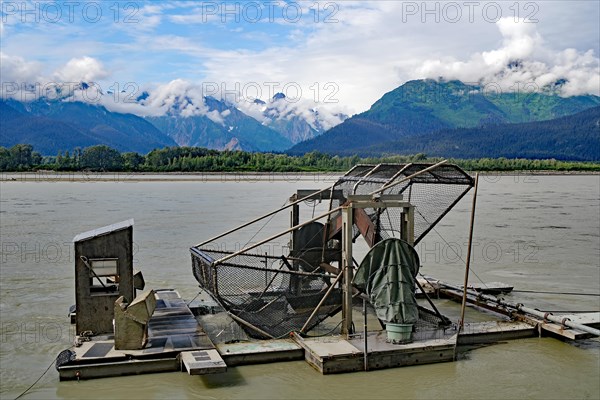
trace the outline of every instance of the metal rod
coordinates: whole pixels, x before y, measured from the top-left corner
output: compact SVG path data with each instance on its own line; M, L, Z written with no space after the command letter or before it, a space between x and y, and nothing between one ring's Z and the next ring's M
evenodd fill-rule
M285 262L281 264L279 270L276 272L275 272L273 276L266 286L262 293L261 293L257 299L258 300L260 300L267 291L271 285L274 281L277 276L285 264L286 266ZM267 276L268 272L266 270L265 272L265 276Z
M554 316L550 314L526 307L521 304L517 304L517 310L551 321L566 326L589 333L595 336L600 336L600 330L581 324L572 321L567 318Z
M342 312L343 318L343 323L340 332L348 337L354 332L352 319L353 303L352 293L353 289L352 283L353 277L353 261L352 248L353 218L354 210L352 204L343 207L342 220L342 272L344 276L342 295L342 302L343 308Z
M600 336L600 330L581 324L550 314L550 313L537 310L527 307L522 304L514 304L497 298L492 296L469 290L469 294L481 299L507 307L511 308L524 313L528 314L553 322L597 336ZM444 282L439 282L440 285L459 291L464 289Z
M103 283L101 279L96 273L93 268L89 263L88 265L88 261L87 257L83 256L79 256L81 260L84 264L90 271L94 276L100 283L104 288L107 288L105 284Z
M412 163L408 163L403 167L389 179L388 179L384 185L386 185L392 182L399 176L407 169L411 167L414 164Z
M426 292L423 287L418 280L419 279L415 279L415 281L418 287L421 291L430 305L433 309L436 315L445 323L448 321L448 318L441 314L441 313L432 301L428 294Z
M459 334L464 326L464 319L466 304L468 282L470 267L472 244L474 225L478 184L479 173L477 173L475 179L473 197L471 213L468 244L466 263L465 269L463 297L461 307L461 313L459 323Z
M241 254L279 237L302 227L323 218L328 215L338 211L342 209L342 207L338 207L318 216L307 221L303 223L292 227L284 231L274 235L255 244L245 247L242 249L220 259L215 261L213 265L220 264L227 260L237 256Z
M252 220L227 231L198 244L193 247L199 247L219 239L234 232L250 225L270 216L282 211L299 203L315 195L332 189L328 186L327 188L314 192L302 198L275 210L256 218ZM334 184L332 187L336 185Z
M237 322L238 322L263 335L271 339L274 339L275 337L269 334L261 329L246 321L242 319L236 315L231 312L226 312Z
M257 267L250 265L243 265L232 263L225 263L225 262L217 264L216 263L212 266L216 269L219 265L226 266L242 268L251 270L260 271L267 271L276 273L279 272L285 274L303 276L315 277L330 278L336 275L332 275L320 273L308 272L291 270L273 269L266 269L261 267Z
M426 172L428 172L446 163L447 161L448 160L444 160L424 169L404 178L398 181L393 182L386 185L377 190L376 190L372 192L368 195L372 195L380 193L392 187L411 179Z
M335 286L339 281L343 275L343 271L339 273L335 279L331 284L327 291L309 317L303 326L300 330L301 333L305 333L305 330L320 308L324 302L328 297L332 291Z
M363 303L364 325L364 330L363 328L364 336L364 370L368 372L368 341L367 332L368 334L367 325L367 305L366 300L367 299L363 298Z
M352 194L356 194L356 191L358 187L364 180L375 172L382 164L378 164L373 168L366 174L357 181L353 186L352 190Z
M430 224L428 228L423 231L415 241L413 247L420 242L421 239L425 237L429 233L454 207L468 192L472 188L469 186L455 199L435 221L431 223L429 223L422 214L419 213L426 222Z

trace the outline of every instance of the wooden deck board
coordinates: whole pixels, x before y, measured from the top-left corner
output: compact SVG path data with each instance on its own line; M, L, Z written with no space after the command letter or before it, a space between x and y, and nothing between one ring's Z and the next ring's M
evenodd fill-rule
M367 369L372 370L450 361L454 360L454 354L456 335L447 338L431 339L405 344L393 344L387 342L385 330L380 332L369 332L367 339L368 364ZM347 340L340 336L323 338L301 338L295 334L295 339L305 350L305 360L312 366L323 374L329 374L362 371L365 369L364 354L364 339L359 337Z

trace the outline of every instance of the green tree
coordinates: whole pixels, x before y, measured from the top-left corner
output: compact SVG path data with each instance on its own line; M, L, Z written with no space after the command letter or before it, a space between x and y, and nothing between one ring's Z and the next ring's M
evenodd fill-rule
M16 144L9 149L11 158L10 169L15 170L26 170L32 167L32 160L33 147L28 144Z
M141 155L135 152L128 152L123 154L122 153L123 163L124 169L128 171L139 171L144 163L146 159Z
M91 169L97 171L119 171L123 169L124 163L123 158L118 151L105 145L97 145L85 148L81 157L81 167Z
M0 147L0 169L1 171L5 171L9 170L9 168L11 161L11 156L10 152L7 148L3 147Z

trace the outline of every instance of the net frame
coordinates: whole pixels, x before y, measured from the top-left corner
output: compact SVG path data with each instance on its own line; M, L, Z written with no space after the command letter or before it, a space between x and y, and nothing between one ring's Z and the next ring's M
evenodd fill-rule
M306 262L299 253L261 254L258 248L288 234L292 234L308 223L326 219L325 226L333 219L339 217L344 200L334 199L333 193L341 191L345 200L354 195L400 195L414 206L414 244L418 243L458 202L474 186L474 179L458 166L444 162L433 165L425 163L395 164L358 164L344 174L331 186L316 192L197 245L191 248L193 274L201 288L205 290L238 321L250 336L263 339L285 336L302 328L307 331L341 310L342 284L329 288L337 275ZM266 218L282 212L320 194L330 193L329 212L235 252L220 250L216 240L224 238L243 227L251 227ZM403 217L401 208L364 208L365 212L377 228L379 240L400 235L399 227ZM353 230L354 239L361 234L355 224ZM327 233L323 249L327 246Z

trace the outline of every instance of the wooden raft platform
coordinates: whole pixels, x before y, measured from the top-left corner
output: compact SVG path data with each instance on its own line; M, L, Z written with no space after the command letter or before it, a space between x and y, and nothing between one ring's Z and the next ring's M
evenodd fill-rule
M221 356L228 366L234 366L289 361L304 360L304 349L294 341L290 339L273 339L269 340L217 344L217 348Z
M421 340L406 344L393 344L387 342L385 330L378 332L368 332L367 339L367 370L373 370L412 365L417 365L453 361L454 357L456 338L456 334L451 336ZM306 361L323 374L328 374L365 371L364 350L364 338L358 336L352 339L347 340L340 336L334 336L315 338L303 338L294 334L294 339L304 348Z
M226 366L212 342L203 330L186 304L174 289L156 290L157 305L148 325L148 343L143 350L114 350L114 337L108 335L92 337L74 349L75 356L71 361L57 368L61 380L78 379L85 379L146 373L187 370L191 374L200 374L222 372L226 371Z

